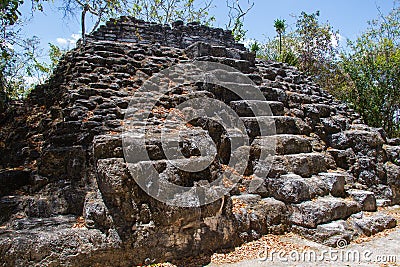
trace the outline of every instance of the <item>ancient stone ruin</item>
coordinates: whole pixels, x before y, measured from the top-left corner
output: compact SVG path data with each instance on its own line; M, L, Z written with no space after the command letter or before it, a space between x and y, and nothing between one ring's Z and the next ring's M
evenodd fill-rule
M351 241L361 235L371 235L397 225L396 219L376 211L377 207L400 204L400 139L388 139L382 129L368 127L354 111L325 92L309 78L288 65L258 59L242 45L235 42L230 32L191 23L176 22L172 26L150 23L126 17L110 21L65 55L47 83L34 89L27 100L13 103L0 117L0 261L2 266L97 266L129 266L182 259L203 254L207 255L221 248L229 248L269 233L277 234L292 231L318 242L335 247L340 239ZM136 168L155 167L161 179L190 188L201 181L211 182L228 165L231 139L221 125L206 119L192 121L179 144L186 159L195 160L201 157L191 130L200 129L209 133L217 149L216 157L206 169L193 173L183 171L167 160L161 141L161 133L156 126L168 124L168 113L183 102L200 97L220 100L237 113L248 133L250 157L237 183L224 197L201 207L182 207L168 205L152 197L139 187L129 169L122 145L125 117L137 92L149 78L176 64L195 61L220 63L232 67L252 81L252 86L236 80L237 73L226 74L224 82L234 84L244 92L258 90L266 100L242 99L222 86L206 82L184 83L165 94L157 103L146 120L133 122L136 126L151 125L145 145L149 160L134 162ZM274 135L261 135L260 124L273 120L275 127ZM261 159L261 152L272 137L275 141L274 155ZM264 176L260 175L267 161L269 167ZM255 115L252 106L260 111Z

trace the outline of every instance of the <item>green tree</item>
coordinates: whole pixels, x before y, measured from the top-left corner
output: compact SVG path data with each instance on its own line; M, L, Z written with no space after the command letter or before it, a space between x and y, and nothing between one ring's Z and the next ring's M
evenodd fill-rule
M13 25L17 22L21 15L21 13L19 10L20 6L21 7L24 2L24 0L1 0L0 5L0 17L1 23L3 27L6 26ZM31 2L31 7L32 11L36 10L43 11L42 1L43 2L49 1L47 0L30 0Z
M274 26L277 33L278 33L279 39L279 54L282 55L282 35L285 31L286 27L285 22L285 20L276 19L274 22Z
M53 70L58 64L61 58L66 52L66 50L64 50L57 46L51 43L49 43L49 58L51 63L50 64L49 69Z
M50 48L48 54L50 60L50 64L45 62L46 55L39 46L40 42L36 36L20 40L20 45L18 51L12 48L8 49L7 57L1 59L0 66L3 71L2 89L3 103L13 99L18 99L26 97L29 92L33 89L35 85L43 83L52 73L52 71L58 63L59 58L63 55L64 51L52 44L49 44Z
M250 51L255 53L256 57L257 55L257 54L261 49L261 48L260 44L256 41L255 41L251 44L250 49Z
M13 25L18 19L21 14L19 10L17 9L23 4L23 0L2 0L0 3L0 17L2 24L3 27L7 25Z
M345 74L339 63L340 59L338 47L338 31L334 31L329 22L323 23L319 23L319 11L309 14L303 12L298 16L294 29L286 34L286 25L284 20L278 19L274 21L274 27L278 34L279 38L270 39L263 45L259 55L267 59L286 63L297 67L311 77L325 89L336 96L343 96L342 90L349 84L349 79Z
M321 24L318 20L320 13L318 11L312 14L309 14L302 12L296 23L296 33L299 39L300 69L306 73L306 74L314 76L318 81L324 84L329 75L332 66L335 65L335 60L338 53L335 44L338 44L338 32L333 30L329 23Z
M126 0L64 0L61 8L64 12L65 16L70 16L74 17L80 14L81 20L81 24L82 40L85 41L85 36L86 32L92 33L98 27L100 23L105 21L112 17L120 15L130 15L142 20L164 24L169 24L174 21L181 20L187 22L191 22L195 21L205 24L209 24L215 19L208 14L212 4L212 0ZM91 30L87 31L85 21L88 14L95 22Z
M81 25L82 41L85 42L85 38L87 30L86 27L86 18L88 14L95 23L89 32L90 33L97 29L101 22L105 21L111 17L125 13L128 8L129 0L63 0L61 8L64 12L64 17L71 16L69 17L74 17L80 14Z
M274 38L272 39L268 39L264 44L260 44L260 50L257 56L265 59L280 62L286 63L292 66L298 66L299 62L299 56L297 51L299 50L299 43L297 37L293 33L289 33L284 36L285 42L282 42L282 47L280 44L279 39Z
M1 26L0 41L0 110L4 109L9 99L23 97L30 88L29 81L37 78L36 75L44 66L38 61L38 40L36 37L28 38L23 38L20 34L20 30L23 24L21 21L22 14L19 10L24 1L22 0L2 0L0 3L0 22ZM32 11L38 10L43 11L42 3L48 0L31 0L32 7ZM35 75L35 77L27 77L30 75Z
M180 20L187 22L199 22L203 24L209 24L216 19L208 14L212 6L212 0L138 0L134 0L129 11L135 17L143 20L165 24L169 24L175 21Z
M400 6L395 6L390 13L386 16L381 15L381 19L371 21L369 29L354 41L348 41L349 52L343 53L342 57L344 69L351 79L353 86L349 88L345 96L353 105L356 111L358 111L369 125L377 127L383 127L389 136L393 137L400 135L400 123L394 119L400 108Z

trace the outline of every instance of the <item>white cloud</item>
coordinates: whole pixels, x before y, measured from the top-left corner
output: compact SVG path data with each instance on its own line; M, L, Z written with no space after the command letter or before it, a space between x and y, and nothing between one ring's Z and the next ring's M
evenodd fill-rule
M56 40L59 45L66 45L68 43L67 39L63 38L57 38Z
M75 45L78 40L79 39L81 35L79 34L70 34L72 35L68 38L57 38L56 40L59 45L64 46L68 46Z
M78 40L80 39L81 35L79 34L71 34L71 38L69 39L68 40L70 45L75 45Z

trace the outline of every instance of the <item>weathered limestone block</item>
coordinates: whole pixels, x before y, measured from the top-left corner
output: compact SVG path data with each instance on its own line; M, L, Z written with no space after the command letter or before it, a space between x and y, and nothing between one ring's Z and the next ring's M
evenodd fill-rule
M357 202L362 206L362 210L365 211L376 211L377 207L375 195L373 192L362 190L351 189L346 192Z
M390 187L392 191L393 194L392 199L392 204L400 204L400 166L398 166L390 162L385 163L385 167L387 175L387 183Z
M309 183L307 183L307 179L303 178L300 176L292 174L282 175L281 178L275 178L267 179L265 183L268 189L269 195L277 199L286 203L299 203L303 201L310 200L312 197L312 190L310 187Z
M333 148L342 149L352 148L356 151L360 151L369 148L374 148L382 146L384 142L379 132L374 131L356 130L349 130L332 135L330 142Z
M366 235L369 236L373 235L386 229L388 229L396 227L397 223L397 221L392 217L388 215L378 213L371 216L364 216L361 218L351 218L350 222L353 223L354 226L357 230Z
M345 197L345 193L346 175L340 173L331 172L327 173L319 173L318 176L320 176L322 181L326 184L329 191L332 196L339 197Z
M313 227L312 229L296 225L293 226L293 231L298 233L306 237L311 240L318 242L331 247L337 247L339 240L346 240L347 244L358 234L351 227L351 225L344 220L338 220L331 222L327 223L318 225L315 229Z
M101 136L96 136L93 141L94 157L98 159L111 158L118 158L123 157L122 144L122 139L120 135L99 135Z
M44 150L39 164L38 173L41 175L46 176L54 180L59 180L63 179L70 180L79 180L85 177L86 159L86 152L83 147L79 146L73 146L75 147L70 147L52 148Z
M355 163L355 159L356 155L355 154L351 148L345 149L347 150L342 150L329 148L327 151L335 160L336 164L339 168L348 169Z
M293 224L309 228L316 228L320 224L326 223L335 220L341 219L345 219L351 215L360 211L361 207L357 202L348 200L331 197L323 197L317 199L313 201L307 201L300 204L295 204L290 207L291 213L289 220Z
M263 234L270 233L282 233L286 230L287 222L287 209L284 203L273 198L262 198L258 195L250 194L244 194L246 195L232 196L232 208L234 216L237 221L241 238L248 240L259 237Z
M101 194L99 190L96 191L88 192L85 197L85 200L83 210L83 216L85 219L85 223L86 227L91 228L96 228L102 230L102 232L106 232L113 227L113 222L112 218L109 213L108 209L103 200Z

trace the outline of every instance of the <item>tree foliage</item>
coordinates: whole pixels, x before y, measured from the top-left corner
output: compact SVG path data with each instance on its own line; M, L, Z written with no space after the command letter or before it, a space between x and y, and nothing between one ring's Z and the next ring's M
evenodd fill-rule
M9 101L13 99L17 99L25 97L35 85L43 82L51 73L54 66L54 62L49 64L44 62L44 57L43 49L40 48L40 42L39 38L35 36L26 38L20 33L24 23L21 18L22 15L19 9L23 2L19 0L6 0L1 3L0 17L1 23L0 48L1 52L0 57L0 110L4 109ZM50 45L50 55L54 60L61 55L62 51L54 45ZM37 0L31 0L32 11L36 10L43 11L42 3L45 1Z
M149 21L164 24L169 24L175 21L180 20L187 22L199 22L207 25L216 19L208 14L212 6L212 0L172 0L134 0L129 11L135 17Z
M275 39L277 38L270 38L264 43L260 45L261 48L257 55L258 57L273 61L282 62L286 63L292 66L299 66L298 45L298 40L293 33L288 34L282 34L281 38Z
M205 24L210 24L215 18L209 15L209 11L212 5L212 0L64 0L61 8L66 16L75 16L80 14L81 18L81 26L82 38L84 42L86 32L93 32L98 27L100 23L118 15L130 15L142 20L164 24L169 24L177 20L181 20L187 22L191 22L195 21ZM86 18L88 14L95 22L91 29L87 31Z
M285 20L277 19L274 22L274 26L277 33L278 33L279 39L279 54L282 55L282 34L285 32L286 28Z
M257 54L261 49L261 48L260 44L256 41L255 41L251 44L250 49L250 51L254 53L255 53L256 57L257 55Z
M383 127L389 136L399 136L400 132L400 123L397 116L400 109L400 6L395 6L390 13L386 16L381 15L381 19L371 21L369 29L354 41L348 41L349 51L342 55L344 69L351 79L353 86L346 91L345 97L363 117L369 125L377 127Z
M0 16L3 28L6 25L13 25L18 19L18 18L21 14L19 10L17 9L23 4L23 0L2 0L0 4Z
M334 78L333 75L337 74L337 57L338 53L337 49L338 37L338 32L333 30L329 23L321 24L318 19L319 15L319 11L312 14L309 14L302 12L296 23L296 31L299 41L299 67L302 71L311 76L327 90L332 90L330 80Z
M331 92L336 92L347 81L343 73L338 64L338 51L337 47L338 41L338 32L333 30L332 26L328 22L324 23L319 23L319 11L309 14L303 12L298 16L294 30L286 33L287 26L284 20L278 19L274 21L274 26L277 33L277 38L269 39L263 46L260 56L272 60L283 62L297 67L308 75L312 76L316 82L326 89Z
M70 16L73 17L80 15L82 40L85 42L85 37L87 30L86 19L88 13L94 22L94 24L89 31L89 33L93 32L101 23L109 18L125 12L128 8L129 0L63 0L60 9L64 11L64 17Z

